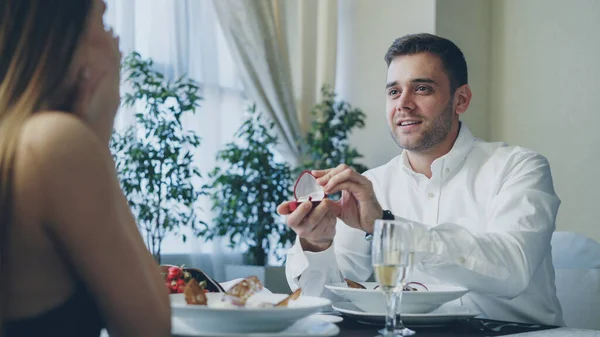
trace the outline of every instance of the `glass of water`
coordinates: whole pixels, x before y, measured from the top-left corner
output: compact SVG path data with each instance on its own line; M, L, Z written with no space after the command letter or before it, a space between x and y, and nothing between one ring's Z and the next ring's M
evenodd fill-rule
M374 270L374 274L381 290L385 295L387 303L387 311L385 328L378 331L382 337L410 336L415 335L414 331L405 327L402 322L400 312L403 291L402 290L409 275L412 270L414 259L414 245L411 231L406 231L406 223L393 220L376 220L374 230L372 244L372 262Z

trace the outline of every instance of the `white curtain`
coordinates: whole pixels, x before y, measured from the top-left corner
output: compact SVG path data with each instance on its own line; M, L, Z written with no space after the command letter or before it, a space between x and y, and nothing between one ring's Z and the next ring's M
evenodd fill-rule
M294 99L291 75L282 30L277 19L277 11L271 0L256 0L252 1L236 0L214 0L214 4L221 25L240 71L241 80L250 99L256 103L259 110L263 112L274 122L278 136L280 153L293 165L299 163L300 155L298 141L302 135Z
M248 95L254 101L275 121L284 157L293 164L300 155L295 146L298 138L309 128L311 121L310 111L321 98L320 90L323 85L327 84L334 87L337 52L337 0L213 0L222 26L236 61L240 68L240 74Z
M186 74L201 84L201 107L194 116L185 120L185 126L194 129L202 138L202 143L197 154L197 164L205 176L216 165L215 156L217 151L223 148L225 144L233 139L233 135L241 123L247 103L238 76L237 70L218 22L212 1L208 0L107 0L107 10L105 21L120 35L121 47L124 55L135 50L145 58L152 58L158 68L168 77L176 78ZM225 250L220 240L205 244L202 239L196 239L190 234L185 245L180 238L170 236L164 242L162 250L164 254L184 254L211 253L212 265L218 266ZM126 109L122 108L117 116L116 129L121 130L131 124L134 120L132 108ZM210 224L212 217L208 198L203 198L201 218ZM222 270L215 270L215 278L223 279ZM197 265L203 265L207 261L192 261ZM129 90L125 82L121 90Z
M306 132L311 122L310 111L321 98L320 88L326 84L335 87L337 49L337 25L338 11L337 0L304 0L300 1L288 0L275 0L275 4L281 25L284 33L288 56L291 69L294 97L301 127Z

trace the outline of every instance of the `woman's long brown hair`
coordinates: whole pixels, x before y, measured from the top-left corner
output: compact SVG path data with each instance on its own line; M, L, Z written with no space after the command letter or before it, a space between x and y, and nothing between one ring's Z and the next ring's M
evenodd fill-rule
M14 195L13 186L14 167L21 128L25 121L36 112L47 109L69 111L71 106L74 91L65 87L65 82L82 33L85 29L88 16L93 5L93 0L0 0L0 232L0 336L3 331L3 321L7 290L5 270L10 226L13 220Z

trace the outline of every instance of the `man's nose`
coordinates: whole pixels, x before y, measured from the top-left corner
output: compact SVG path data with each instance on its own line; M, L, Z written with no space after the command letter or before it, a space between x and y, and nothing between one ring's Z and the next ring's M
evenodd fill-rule
M409 111L414 109L415 107L414 101L414 97L413 93L408 90L404 90L396 103L396 108L398 111L407 110Z

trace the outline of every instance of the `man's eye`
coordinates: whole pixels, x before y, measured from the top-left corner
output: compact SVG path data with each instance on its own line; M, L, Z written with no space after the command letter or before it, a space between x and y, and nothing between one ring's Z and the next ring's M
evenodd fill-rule
M417 89L418 92L430 92L432 91L431 88L430 88L426 86L418 86Z
M399 94L399 91L395 89L392 89L388 91L388 95L390 96L394 96Z

